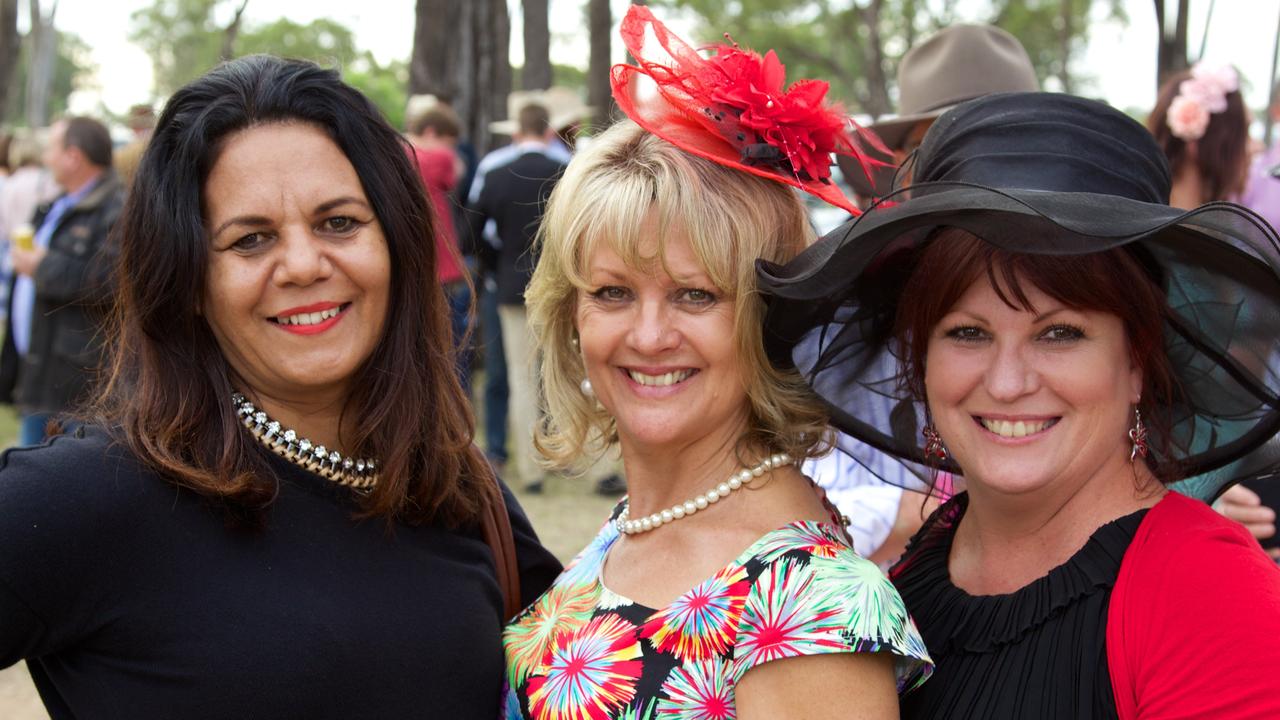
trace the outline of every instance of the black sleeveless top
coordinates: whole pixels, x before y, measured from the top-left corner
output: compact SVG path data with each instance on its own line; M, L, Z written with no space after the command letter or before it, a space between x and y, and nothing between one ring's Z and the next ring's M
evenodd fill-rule
M942 506L924 525L890 573L936 664L934 675L926 684L901 699L901 716L908 720L932 718L997 720L1019 718L1076 720L1118 718L1107 662L1105 640L1108 605L1123 557L1147 510L1141 510L1108 523L1097 529L1083 547L1062 565L1010 595L972 596L951 583L948 561L956 527L968 507L968 494L963 492Z

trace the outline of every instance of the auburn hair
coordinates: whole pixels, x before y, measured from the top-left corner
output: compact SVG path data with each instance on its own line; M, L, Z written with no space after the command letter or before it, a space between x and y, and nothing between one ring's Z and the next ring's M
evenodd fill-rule
M381 517L415 524L440 523L450 527L473 526L496 495L489 465L474 444L474 419L455 373L455 354L444 296L435 278L434 221L423 186L409 160L406 143L362 94L340 81L338 73L307 62L252 55L222 65L177 91L166 105L140 163L137 178L115 231L120 252L117 302L108 326L109 358L91 413L142 461L170 481L215 500L235 517L257 523L277 493L277 481L258 442L240 426L232 406L233 374L198 306L208 282L209 239L202 212L202 189L227 138L241 130L274 123L304 123L325 131L353 166L384 232L391 260L390 297L383 332L370 356L357 371L342 415L353 418L354 435L344 439L348 454L378 458L381 480L373 491L360 499L359 517Z

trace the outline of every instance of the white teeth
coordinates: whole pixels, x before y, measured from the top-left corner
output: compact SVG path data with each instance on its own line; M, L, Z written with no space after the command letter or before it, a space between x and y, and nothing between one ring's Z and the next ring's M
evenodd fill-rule
M1002 437L1011 438L1018 438L1035 434L1044 430L1056 421L1052 420L1033 422L1018 421L1012 422L1004 420L991 420L982 418L981 422L984 427L991 432Z
M333 317L337 316L341 309L340 305L320 312L294 314L294 315L277 317L276 320L279 324L286 325L315 325Z
M691 376L695 372L689 368L685 370L674 371L659 375L649 375L631 370L626 370L630 378L641 385L650 386L669 386L681 382Z

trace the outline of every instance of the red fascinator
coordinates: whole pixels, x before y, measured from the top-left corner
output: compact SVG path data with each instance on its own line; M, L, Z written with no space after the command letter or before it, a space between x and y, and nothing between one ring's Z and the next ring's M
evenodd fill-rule
M856 216L861 212L829 177L833 153L851 156L867 172L880 162L870 158L860 149L862 141L890 156L879 140L846 117L840 107L825 103L829 83L816 80L800 80L785 88L785 68L772 50L761 56L736 45L715 45L715 55L705 58L670 31L644 6L632 5L621 24L621 37L638 66L614 65L611 75L612 95L624 113L643 128L694 155L731 167L798 187ZM656 92L639 86L644 77L656 84Z

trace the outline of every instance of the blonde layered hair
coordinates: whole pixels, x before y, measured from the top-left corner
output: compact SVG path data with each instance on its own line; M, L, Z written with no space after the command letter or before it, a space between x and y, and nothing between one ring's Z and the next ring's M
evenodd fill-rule
M617 442L616 423L600 405L580 391L585 369L576 342L575 322L579 290L589 290L588 263L599 247L607 244L631 267L648 271L665 270L665 245L673 229L683 230L703 271L735 307L735 336L750 413L749 429L739 441L739 452L750 449L786 452L799 459L813 455L826 445L826 412L797 373L774 370L765 356L762 339L764 304L756 292L754 264L758 257L780 263L791 259L810 243L813 236L802 204L790 187L691 155L627 120L612 126L575 157L551 194L539 233L540 258L524 297L542 368L542 387L548 413L535 430L535 443L548 467L570 471L581 468L590 453Z

